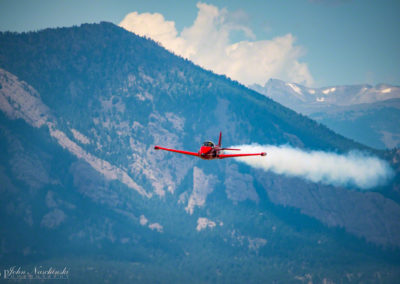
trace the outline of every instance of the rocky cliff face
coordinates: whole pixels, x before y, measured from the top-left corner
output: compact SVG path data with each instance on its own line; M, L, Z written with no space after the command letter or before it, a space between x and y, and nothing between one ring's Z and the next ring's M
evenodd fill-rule
M159 281L171 265L189 273L171 274L171 281L245 281L250 273L254 282L272 281L294 281L309 273L316 281L324 279L344 280L344 270L360 273L353 281L359 281L377 272L386 274L387 279L396 276L396 252L386 253L384 246L396 250L400 245L399 233L400 205L378 192L358 192L353 189L323 186L288 177L262 173L232 160L208 161L152 150L155 144L195 151L203 140L216 137L223 130L225 144L258 142L264 144L290 144L308 149L344 151L352 149L369 150L365 146L352 142L248 89L223 77L215 75L169 53L153 42L138 37L110 24L102 24L24 34L0 34L0 143L4 152L0 159L0 174L2 198L0 213L6 225L1 229L2 258L6 264L16 260L40 261L61 257L68 259L75 254L91 259L101 255L107 260L139 264L131 270L136 280ZM350 256L362 265L347 267L338 261ZM327 268L320 262L325 259L340 263ZM379 264L374 257L383 260Z
M284 179L280 177L270 174L261 177L266 188L269 198L274 203L297 208L304 214L316 218L329 227L341 227L346 229L346 231L373 243L378 243L384 246L395 246L399 243L400 213L398 204L376 192L361 192L353 191L343 188L338 188L327 186L319 186L310 184L298 179Z

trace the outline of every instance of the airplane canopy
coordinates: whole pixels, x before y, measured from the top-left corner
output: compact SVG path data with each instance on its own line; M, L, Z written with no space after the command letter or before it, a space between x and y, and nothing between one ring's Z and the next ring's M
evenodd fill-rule
M203 146L214 147L214 143L210 141L207 141L203 143Z

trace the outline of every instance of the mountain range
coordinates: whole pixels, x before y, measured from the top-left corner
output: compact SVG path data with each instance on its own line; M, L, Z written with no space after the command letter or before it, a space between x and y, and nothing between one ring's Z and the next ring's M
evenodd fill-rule
M78 27L50 29L26 33L0 32L0 143L3 150L0 159L1 206L0 255L2 270L16 265L29 269L37 266L68 267L70 283L107 282L127 283L142 282L173 283L187 282L272 283L338 282L351 283L383 281L391 284L399 279L400 254L399 151L378 151L337 134L321 124L285 107L261 94L223 76L214 74L170 53L155 42L138 36L110 23L103 22L99 24L85 24ZM206 161L189 157L154 151L154 144L196 151L203 140L216 139L222 130L224 145L254 143L280 145L284 144L310 151L314 150L344 153L354 150L378 156L390 162L397 175L389 184L365 192L353 187L327 185L249 167L234 160Z
M340 134L359 142L378 149L393 148L400 146L400 127L398 122L400 121L400 87L386 84L379 84L374 87L366 84L362 85L336 86L317 88L310 88L294 83L289 83L274 79L270 79L264 86L256 85L252 85L251 88L296 111L312 118Z

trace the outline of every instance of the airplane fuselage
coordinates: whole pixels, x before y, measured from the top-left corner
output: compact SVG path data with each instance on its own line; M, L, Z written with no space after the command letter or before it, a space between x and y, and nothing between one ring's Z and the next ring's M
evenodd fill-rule
M215 146L216 147L206 146L201 146L201 147L198 153L200 158L206 160L218 159L219 153L220 152L219 147Z

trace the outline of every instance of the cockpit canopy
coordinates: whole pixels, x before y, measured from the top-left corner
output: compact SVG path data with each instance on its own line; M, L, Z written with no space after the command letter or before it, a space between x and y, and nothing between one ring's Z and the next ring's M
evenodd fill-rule
M214 143L210 141L207 141L203 143L203 146L214 147Z

